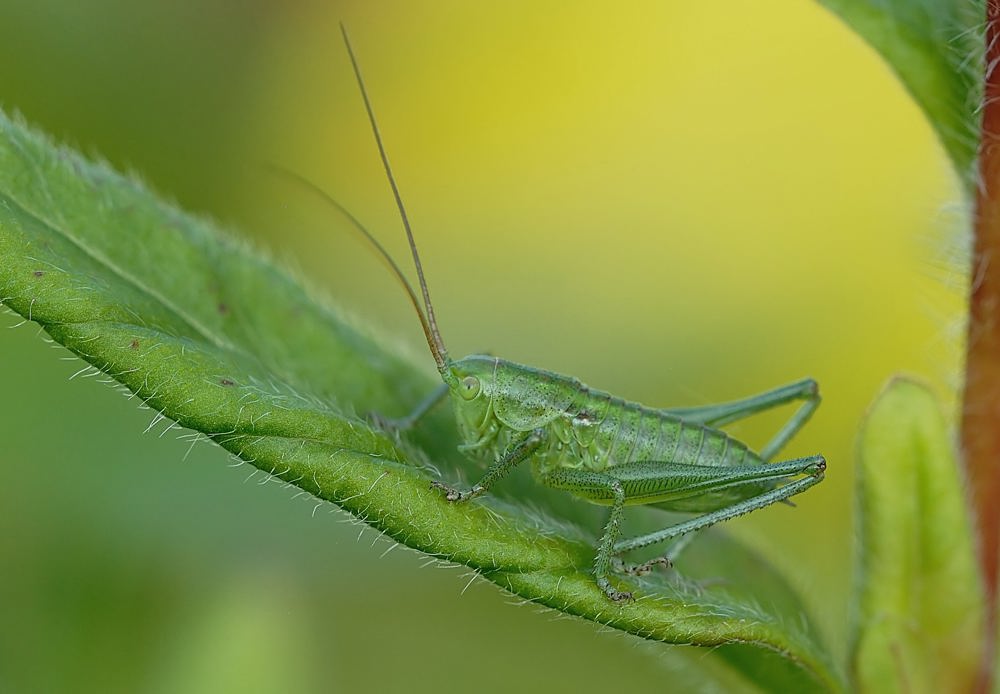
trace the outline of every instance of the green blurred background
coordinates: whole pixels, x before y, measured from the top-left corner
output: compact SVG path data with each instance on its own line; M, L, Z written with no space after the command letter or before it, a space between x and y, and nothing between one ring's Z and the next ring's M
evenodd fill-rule
M811 0L713 3L411 2L3 0L0 27L0 102L59 139L142 175L158 191L253 238L431 371L417 323L401 290L335 214L264 171L263 163L277 162L311 179L351 207L403 262L406 248L337 28L338 19L348 24L421 247L444 335L454 355L486 349L508 358L577 376L589 384L647 404L690 405L739 397L811 374L822 383L824 406L786 454L826 454L828 479L789 507L768 508L725 528L769 556L803 593L835 653L846 651L851 573L853 442L863 412L887 378L901 370L919 374L952 406L959 373L964 209L956 179L921 113L874 52ZM0 691L202 691L407 690L665 687L716 690L703 672L727 678L703 653L648 644L521 606L491 587L458 570L437 570L332 510L230 466L224 453L205 445L191 449L145 411L92 378L69 378L84 365L26 326L0 333L0 452ZM787 412L734 428L738 435L760 445Z

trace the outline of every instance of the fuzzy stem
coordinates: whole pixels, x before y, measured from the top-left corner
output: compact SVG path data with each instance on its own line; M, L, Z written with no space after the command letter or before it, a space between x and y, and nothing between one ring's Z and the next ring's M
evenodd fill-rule
M963 402L961 442L978 527L980 559L987 599L987 639L980 691L988 691L992 668L993 641L996 631L998 560L1000 556L1000 271L993 260L1000 257L1000 82L995 68L1000 58L1000 0L987 0L987 10L984 101L978 166L979 184L977 191L967 347L966 381Z

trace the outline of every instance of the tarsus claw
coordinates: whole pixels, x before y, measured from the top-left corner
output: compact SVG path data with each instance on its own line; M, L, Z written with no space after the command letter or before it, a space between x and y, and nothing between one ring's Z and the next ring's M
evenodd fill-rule
M445 499L448 501L457 501L461 500L463 495L455 489L439 481L431 482L430 488L435 489L439 489L445 492Z
M665 569L670 569L673 565L669 557L661 556L638 565L623 565L622 570L625 574L637 576L644 576L650 573L655 566L659 566Z

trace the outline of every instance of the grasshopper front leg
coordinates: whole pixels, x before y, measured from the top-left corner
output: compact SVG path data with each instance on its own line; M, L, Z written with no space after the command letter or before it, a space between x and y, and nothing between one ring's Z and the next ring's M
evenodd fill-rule
M377 413L372 413L368 416L373 418L377 424L383 428L398 432L407 431L420 421L424 416L445 399L449 390L447 384L441 384L419 403L410 414L404 417L394 419L385 417Z
M440 481L433 482L430 487L444 490L446 500L454 502L463 502L479 496L487 492L491 485L503 477L514 467L528 458L539 448L544 439L544 430L538 429L528 434L523 438L510 446L507 451L490 465L482 479L468 491L462 492Z

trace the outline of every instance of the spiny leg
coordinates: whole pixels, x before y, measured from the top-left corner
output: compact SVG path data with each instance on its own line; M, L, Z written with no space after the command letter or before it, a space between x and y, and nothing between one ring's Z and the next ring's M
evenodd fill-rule
M726 403L686 408L670 408L663 410L688 421L719 427L732 422L793 401L800 400L806 401L760 452L763 461L768 461L776 455L809 419L821 402L816 381L812 379L803 380L783 386L740 400Z
M579 490L600 491L604 496L612 501L608 520L605 525L603 536L598 543L594 567L594 575L598 586L612 601L619 602L632 600L632 593L618 590L612 586L608 578L612 569L613 549L620 532L625 501L625 488L619 480L607 474L581 470L561 469L544 474L542 480L546 485L567 490Z
M760 454L762 460L769 462L807 422L819 406L821 399L817 389L804 396L805 400L802 405L766 445L761 449Z
M485 493L491 485L506 475L512 468L526 459L538 449L544 439L544 430L539 429L527 434L524 438L510 446L506 452L489 466L483 478L468 491L462 492L440 481L433 482L430 487L444 490L447 501L460 502L469 500Z
M372 418L383 428L395 431L405 431L411 428L431 410L445 398L449 389L447 384L442 383L420 402L409 415L397 419L387 418L377 413L372 413Z
M807 378L741 400L725 403L685 408L672 408L665 410L686 420L718 427L797 400L805 400L803 404L762 449L760 456L765 462L770 461L805 424L819 406L821 400L816 380ZM697 535L696 531L682 536L665 554L638 565L621 564L623 572L643 576L656 566L671 567L679 555ZM785 498L784 503L795 506Z
M784 500L804 491L822 480L826 466L825 459L819 455L763 466L752 466L761 472L769 475L777 473L789 476L802 474L807 476L763 493L655 532L614 543L613 552L619 554L681 536Z
M646 500L658 500L668 504L671 500L706 499L706 512L718 512L723 503L738 504L774 489L774 484L804 474L812 474L820 457L763 465L712 466L646 461L638 461L613 467L612 475L623 484L627 500L642 503ZM669 567L678 554L691 542L698 528L693 528L686 534L676 533L676 539L665 555L637 565L629 565L622 561L616 562L615 568L628 574L643 575L656 566ZM718 495L715 501L710 500L713 495Z

